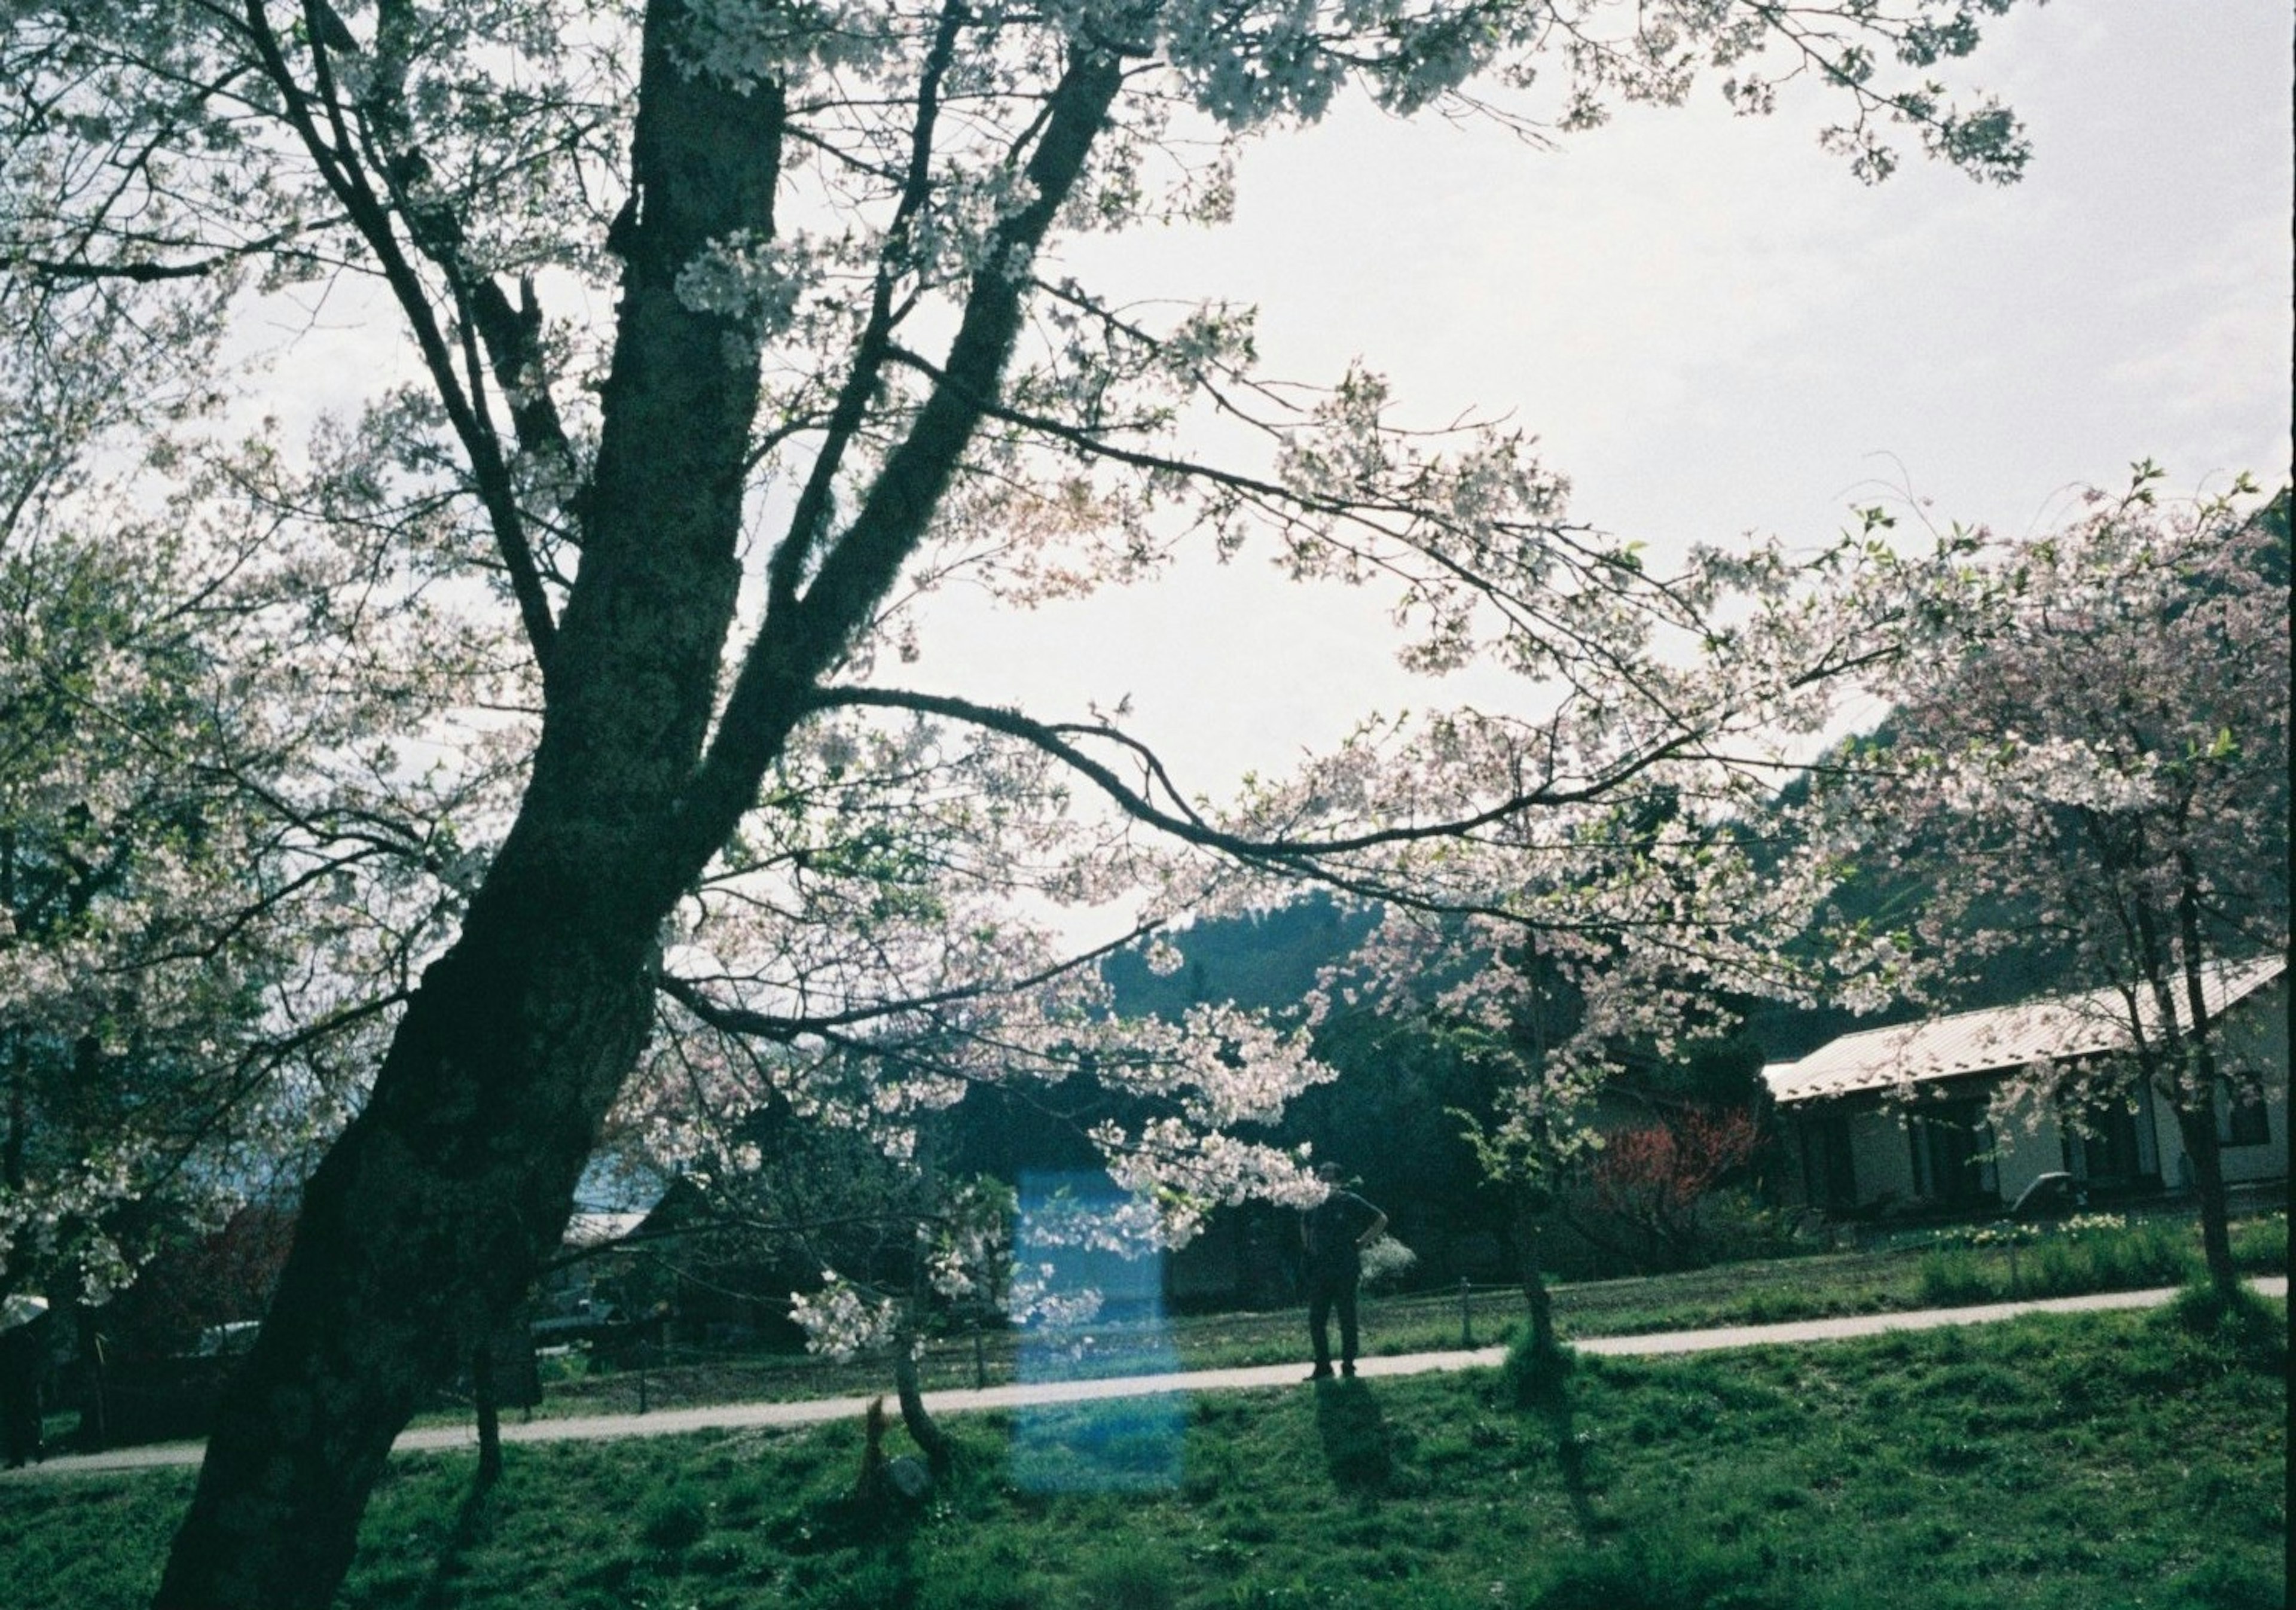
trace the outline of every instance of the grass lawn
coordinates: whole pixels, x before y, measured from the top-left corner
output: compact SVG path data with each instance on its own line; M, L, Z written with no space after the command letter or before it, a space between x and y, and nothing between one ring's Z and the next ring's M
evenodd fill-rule
M1890 1251L1822 1254L1724 1265L1680 1274L1555 1286L1556 1320L1568 1336L1585 1337L1771 1322L2186 1283L2202 1272L2197 1230L2188 1217L2067 1233L2046 1230L2018 1245L1967 1245L1951 1236L1920 1239ZM596 1371L549 1383L539 1415L569 1416L718 1402L862 1395L889 1389L890 1370L882 1359L838 1364L805 1355L674 1355L664 1368L637 1370ZM1062 1376L1112 1376L1181 1368L1195 1369L1275 1363L1305 1357L1304 1310L1173 1317L1144 1328L1113 1321L1084 1327L1091 1342L1056 1361ZM1463 1346L1462 1304L1456 1291L1365 1298L1365 1349L1385 1356ZM1021 1339L1003 1330L934 1343L922 1364L928 1389L1003 1383L1017 1378ZM2234 1227L2240 1263L2252 1272L2279 1272L2288 1266L2286 1214L2253 1217ZM1481 1287L1472 1296L1465 1317L1475 1344L1503 1341L1523 1312L1519 1294ZM463 1423L469 1412L459 1407L423 1417L424 1424Z
M961 1457L954 1479L922 1507L892 1514L852 1504L859 1426L509 1449L505 1483L482 1502L470 1499L471 1461L455 1455L396 1460L371 1509L346 1606L727 1609L763 1606L947 1610L1287 1610L1292 1606L1513 1606L1549 1610L1913 1610L2261 1606L2284 1604L2286 1350L2284 1304L2244 1330L2203 1332L2183 1312L2063 1317L1677 1360L1580 1359L1560 1392L1525 1409L1501 1371L953 1419ZM16 1610L97 1610L141 1604L190 1478L168 1474L0 1487L0 1581Z

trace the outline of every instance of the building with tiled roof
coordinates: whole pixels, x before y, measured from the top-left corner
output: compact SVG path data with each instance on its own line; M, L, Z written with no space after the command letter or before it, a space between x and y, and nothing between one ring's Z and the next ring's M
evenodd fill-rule
M2112 989L2050 997L1842 1035L1798 1061L1767 1065L1762 1079L1779 1112L1803 1201L1829 1212L1974 1211L2012 1203L2043 1173L2066 1172L2079 1192L2114 1197L2180 1189L2192 1177L2174 1115L2157 1093L2139 1086L2126 1101L2087 1111L2078 1124L2048 1102L2029 1103L2023 1122L1996 1121L1996 1095L2030 1069L2070 1068L2129 1050L2133 1042L2128 1002ZM2205 1009L2220 1028L2218 1062L2231 1079L2218 1102L2218 1133L2227 1183L2251 1187L2285 1182L2288 1171L2288 999L2284 956L2214 965L2202 976ZM2157 1028L2157 1009L2148 998L2137 1021L2149 1035Z

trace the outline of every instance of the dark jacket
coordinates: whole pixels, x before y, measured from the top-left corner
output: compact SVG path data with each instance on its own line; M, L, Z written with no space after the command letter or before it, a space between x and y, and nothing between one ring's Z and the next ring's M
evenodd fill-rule
M1308 1212L1306 1219L1307 1269L1311 1279L1348 1280L1360 1277L1359 1237L1384 1218L1382 1211L1352 1192L1334 1188L1319 1204Z

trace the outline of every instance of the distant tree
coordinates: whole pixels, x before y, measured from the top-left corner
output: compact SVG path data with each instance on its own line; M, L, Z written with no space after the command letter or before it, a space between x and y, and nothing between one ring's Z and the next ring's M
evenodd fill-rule
M286 1255L292 1230L291 1213L278 1205L257 1203L240 1207L218 1228L198 1235L180 1235L160 1251L125 1293L104 1309L101 1328L110 1346L125 1355L150 1357L192 1352L210 1327L259 1319Z
M1610 1144L1599 1121L1605 1101L1677 1117L1711 1105L1717 1089L1742 1095L1753 1059L1739 1035L1743 1006L1762 998L1811 1001L1831 988L1871 986L1853 965L1830 982L1799 940L1811 923L1829 874L1820 862L1779 858L1749 826L1769 807L1776 768L1719 764L1666 772L1603 803L1573 826L1570 850L1536 860L1534 875L1507 891L1507 916L1422 914L1394 908L1333 985L1439 1038L1475 1071L1486 1097L1454 1113L1489 1188L1505 1203L1538 1350L1553 1343L1540 1244L1588 1187ZM1877 643L1868 633L1883 604L1854 565L1816 602L1763 625L1780 662L1801 661L1815 640L1862 661ZM1481 871L1497 888L1511 869L1496 862ZM1679 1229L1684 1220L1669 1196L1663 1227Z
M481 863L472 852L521 747L493 714L492 632L436 582L435 505L396 501L375 440L393 429L387 408L357 428L323 428L297 458L221 424L229 395L216 357L230 287L188 281L159 302L75 293L40 275L0 275L0 1294L28 1289L86 1310L128 1292L155 1253L172 1254L162 1285L95 1325L133 1327L155 1309L193 1312L249 1296L219 1266L171 1258L242 1221L249 1203L283 1206L357 1100L421 957L435 949ZM184 1285L202 1266L221 1280L209 1302Z
M1573 1205L1571 1222L1582 1234L1647 1269L1693 1268L1704 1261L1707 1238L1702 1212L1715 1189L1751 1161L1762 1138L1754 1113L1745 1108L1705 1110L1693 1108L1669 1114L1660 1121L1610 1129L1587 1170L1584 1197Z
M1896 954L1902 977L1948 978L2035 934L2068 959L2067 989L2105 990L2128 1051L2101 1063L2040 1069L2022 1087L2057 1099L2073 1122L2092 1101L2128 1102L2144 1084L2172 1111L2194 1176L2210 1277L2222 1288L2234 1285L2217 1125L2219 1103L2253 1094L2258 1070L2226 1065L2208 985L2224 965L2286 950L2288 937L2289 526L2286 492L2262 509L2240 494L2186 505L2162 505L2148 463L2123 497L2092 497L2092 512L2063 530L2018 542L1963 534L1941 563L1906 570L1898 650L1876 686L1896 706L1889 742L1851 743L1815 795L1821 842L1862 875L1893 876L1914 866L1931 882L1915 929L1841 936L1847 957Z
M284 722L273 692L222 662L234 644L266 633L267 672L285 676L297 650L276 623L306 596L247 553L154 522L121 541L22 529L0 557L0 1288L40 1288L58 1301L98 1304L127 1284L153 1248L218 1222L252 1195L291 1188L345 1092L340 1058L379 1011L372 977L350 960L395 914L369 863L421 853L415 842L377 846L371 826L341 839L288 796L313 779L277 762L282 737L295 744L322 724L308 708ZM308 947L336 949L343 965L315 976Z

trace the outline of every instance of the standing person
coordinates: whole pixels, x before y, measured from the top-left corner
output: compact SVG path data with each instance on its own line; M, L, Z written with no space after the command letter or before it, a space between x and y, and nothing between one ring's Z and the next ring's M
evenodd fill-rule
M1316 1174L1330 1188L1324 1200L1303 1215L1302 1231L1309 1301L1309 1326L1314 1354L1313 1381L1332 1376L1327 1325L1334 1308L1339 1317L1342 1375L1355 1376L1358 1335L1357 1294L1361 1276L1360 1252L1382 1234L1389 1220L1382 1211L1343 1187L1344 1172L1336 1163L1320 1164Z

